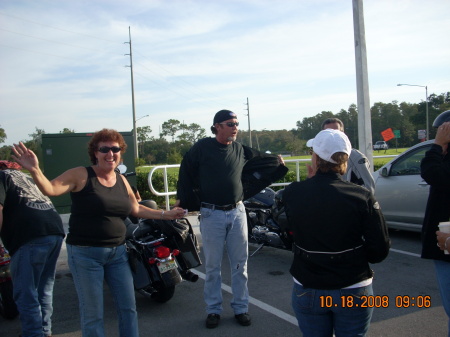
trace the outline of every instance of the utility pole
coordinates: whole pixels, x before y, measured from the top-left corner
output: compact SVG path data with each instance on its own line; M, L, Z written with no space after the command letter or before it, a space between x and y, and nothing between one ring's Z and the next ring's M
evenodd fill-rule
M368 78L366 46L363 7L363 0L353 0L353 12L354 32L355 54L357 94L358 120L358 132L359 150L366 155L370 163L371 170L373 171L373 158L372 133L370 107Z
M131 34L130 29L130 25L129 27L129 42L124 42L124 44L128 43L129 45L130 53L124 56L129 55L130 57L130 65L125 67L130 67L131 75L131 80L132 100L132 108L133 126L134 146L134 156L136 160L138 157L137 137L136 120L135 106L134 93L134 86L133 73L132 52Z
M247 109L248 122L249 138L249 147L252 147L252 142L251 131L250 120L249 103L248 98L247 96L247 101L246 106L247 104L247 108L246 111Z

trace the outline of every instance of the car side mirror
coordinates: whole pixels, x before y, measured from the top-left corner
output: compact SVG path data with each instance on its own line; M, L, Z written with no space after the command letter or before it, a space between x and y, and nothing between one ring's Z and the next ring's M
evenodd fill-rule
M382 177L388 177L388 170L385 166L381 171L380 174Z

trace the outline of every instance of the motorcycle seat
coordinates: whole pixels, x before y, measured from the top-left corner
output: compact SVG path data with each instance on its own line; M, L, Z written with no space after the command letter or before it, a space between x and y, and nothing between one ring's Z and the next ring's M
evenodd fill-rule
M126 229L126 239L141 239L145 237L152 236L155 234L155 230L153 225L152 227L152 225L142 221L137 224L134 223L127 218L125 221Z

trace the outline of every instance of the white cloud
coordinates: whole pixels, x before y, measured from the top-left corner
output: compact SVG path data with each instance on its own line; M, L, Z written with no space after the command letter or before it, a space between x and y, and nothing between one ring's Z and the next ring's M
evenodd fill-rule
M240 1L205 1L201 0L155 1L94 0L89 2L59 1L3 0L0 4L0 37L2 73L0 80L0 125L8 135L7 144L24 139L38 127L49 133L59 132L66 127L79 132L94 131L107 126L128 132L132 127L131 87L129 62L128 27L131 26L133 56L136 117L151 115L137 122L137 126L150 125L156 136L162 123L172 118L189 123L200 123L208 132L214 113L221 108L233 109L240 115L242 128L247 130L246 101L249 97L252 129L293 129L297 121L324 111L337 112L356 102L352 1L331 0L273 1L252 0ZM429 93L439 94L450 90L448 60L450 56L450 48L446 42L450 24L447 17L450 7L448 0L438 0L428 3L421 0L400 0L395 2L384 0L365 0L364 13L371 103L398 101L419 102L425 98L423 87L396 87L397 82L428 85Z

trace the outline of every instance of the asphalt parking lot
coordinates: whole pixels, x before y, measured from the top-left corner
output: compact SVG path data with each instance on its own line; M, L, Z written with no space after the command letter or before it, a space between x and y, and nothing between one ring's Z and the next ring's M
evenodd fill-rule
M292 280L289 271L292 256L289 251L266 247L250 258L248 267L251 302L249 311L253 319L251 327L243 327L237 324L230 306L230 279L227 259L224 257L223 278L224 310L219 327L211 330L205 328L204 321L206 317L203 299L203 286L204 269L201 265L194 271L201 276L197 283L184 282L177 286L174 297L168 303L160 304L148 300L139 294L136 294L141 336L181 336L185 337L198 336L248 337L253 336L301 336L290 303ZM388 308L375 308L368 336L447 336L447 318L440 300L432 262L420 258L420 234L414 233L391 231L392 247L390 254L384 262L372 266L375 272L374 289L376 295L382 296L390 302ZM61 253L58 264L54 295L53 336L64 337L80 337L78 303L73 283L66 259L65 246ZM106 335L113 337L118 336L117 321L114 306L107 287L105 287L105 325ZM20 332L20 320L7 321L0 317L0 337L17 337ZM417 307L416 296L430 296L431 304L429 308ZM415 306L406 307L404 302L396 306L396 296L407 296ZM197 218L193 216L188 218L198 234ZM249 250L254 251L257 246L251 245Z

